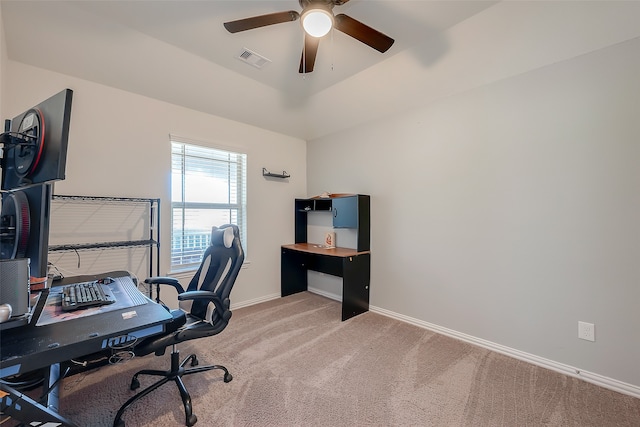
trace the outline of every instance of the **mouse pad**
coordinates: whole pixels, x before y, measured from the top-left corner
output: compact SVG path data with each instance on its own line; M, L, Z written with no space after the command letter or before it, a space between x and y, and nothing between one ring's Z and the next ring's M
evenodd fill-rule
M91 307L74 311L63 311L61 307L61 302L62 286L51 288L44 307L35 326L42 326L57 322L85 317L100 313L104 313L115 310L146 304L148 300L139 292L129 277L115 277L112 282L103 287L108 289L115 300L115 303L97 307Z

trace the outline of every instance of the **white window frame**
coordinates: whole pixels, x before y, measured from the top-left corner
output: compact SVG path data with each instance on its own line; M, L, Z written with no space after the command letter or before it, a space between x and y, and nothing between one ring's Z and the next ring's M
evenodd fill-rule
M171 135L170 139L171 155L171 176L173 181L179 166L180 183L179 200L174 200L174 182L171 186L171 224L170 271L175 272L194 270L198 268L211 231L211 226L222 226L213 220L206 234L204 229L195 236L187 236L188 211L201 210L221 211L229 210L229 217L235 217L236 221L226 221L235 223L239 227L241 240L245 254L247 250L246 209L247 154L238 150L197 141L188 140ZM193 165L195 161L201 166L207 166L208 162L219 174L226 166L228 184L228 200L216 202L189 202L185 200L185 182L189 175L185 170L185 164ZM181 212L174 222L176 210ZM177 237L181 240L180 244L174 244ZM176 221L180 221L180 226L176 227Z

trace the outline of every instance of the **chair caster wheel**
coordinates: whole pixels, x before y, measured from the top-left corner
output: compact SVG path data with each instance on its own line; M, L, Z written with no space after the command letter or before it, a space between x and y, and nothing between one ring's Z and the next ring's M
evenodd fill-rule
M124 420L119 420L118 422L114 424L114 427L125 427L125 423Z
M200 365L199 364L199 362L196 356L194 355L191 360L191 365L192 367Z
M130 390L135 390L139 388L140 387L140 383L138 379L137 378L133 378L130 385ZM121 426L116 426L119 427ZM124 427L123 425L122 427Z
M224 382L227 383L231 381L232 381L233 377L230 373L228 373L224 375Z
M190 427L196 424L197 423L197 419L196 415L193 414L189 417L188 417L186 425L189 427Z

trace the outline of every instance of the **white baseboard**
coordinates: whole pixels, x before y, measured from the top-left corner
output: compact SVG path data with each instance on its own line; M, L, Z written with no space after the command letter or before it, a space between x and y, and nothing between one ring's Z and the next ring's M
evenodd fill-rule
M231 305L231 309L237 309L276 299L281 297L281 293L275 293L254 299L240 302L236 304L232 302ZM341 296L324 291L319 289L313 288L309 288L308 291L337 301L341 302L342 300Z
M243 301L237 304L231 303L231 309L233 310L245 307L272 300L277 299L281 297L281 293L276 293L268 295L262 297L246 301Z
M548 359L524 352L449 329L390 311L379 307L370 306L370 311L414 325L447 336L475 345L545 368L573 377L581 379L588 382L614 391L635 397L640 399L640 387L587 371Z
M308 287L308 291L325 297L334 300L341 302L342 300L342 296L337 294L332 293L321 289L312 287Z

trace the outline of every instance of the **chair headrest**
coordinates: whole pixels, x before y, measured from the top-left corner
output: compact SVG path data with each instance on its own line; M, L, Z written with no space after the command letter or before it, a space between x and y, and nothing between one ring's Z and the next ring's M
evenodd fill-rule
M230 226L223 228L214 227L212 227L211 242L212 246L224 246L227 248L231 248L234 238L234 232L233 227Z

